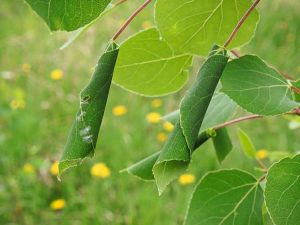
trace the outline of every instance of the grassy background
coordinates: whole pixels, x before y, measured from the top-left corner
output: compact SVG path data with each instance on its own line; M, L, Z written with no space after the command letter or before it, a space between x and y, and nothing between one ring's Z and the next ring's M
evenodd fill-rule
M30 225L35 224L77 224L152 225L181 224L193 185L183 186L175 181L162 197L158 197L154 183L146 183L126 174L120 174L119 171L145 156L158 150L162 144L157 142L156 134L164 129L161 124L155 125L148 124L145 118L147 113L154 111L164 114L176 108L183 92L167 97L161 98L163 105L157 109L152 108L149 99L133 95L113 86L109 98L95 157L76 169L69 171L60 183L49 172L50 165L60 157L70 126L78 107L78 94L89 79L92 70L107 42L123 21L141 1L129 1L109 15L99 21L63 52L57 49L67 40L69 34L63 33L51 34L45 24L21 1L13 0L3 0L0 9L0 187L0 224ZM256 36L249 45L243 48L240 52L257 54L267 61L296 78L300 78L300 17L298 0L266 0L260 5L261 19ZM288 130L287 121L282 118L268 119L244 123L240 126L251 135L257 147L271 150L283 150L294 152L300 149L299 132ZM206 171L219 168L211 144L207 143L196 152L189 171L200 178ZM236 147L222 167L240 167L254 172L254 163L245 158L241 152L237 139L236 130L237 126L232 126L230 130ZM134 22L122 36L123 39L143 28L143 24L153 23L152 13L153 7L148 7ZM98 162L105 162L113 173L105 180L92 177L89 172L92 165ZM51 210L50 203L57 198L64 198L67 206L59 212ZM111 113L113 107L120 104L127 106L128 112L124 117L116 117ZM11 100L22 98L25 102L25 108L14 110L10 107ZM55 81L50 78L50 72L55 69L61 69L64 73L63 80ZM36 170L32 173L24 172L23 165L29 162ZM24 72L21 67L25 63L30 64L32 69L28 72ZM193 76L198 68L193 68Z

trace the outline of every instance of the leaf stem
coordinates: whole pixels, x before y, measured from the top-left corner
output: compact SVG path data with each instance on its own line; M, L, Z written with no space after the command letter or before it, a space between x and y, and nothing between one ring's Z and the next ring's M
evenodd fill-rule
M226 127L233 124L238 123L243 121L256 119L263 118L263 116L259 115L248 115L250 116L246 116L234 119L230 121L228 121L222 124L216 126L212 129L216 130Z
M217 130L234 124L237 123L249 120L265 118L264 116L253 114L255 115L251 115L238 118L228 121L222 124L216 125L218 126L213 127L213 130ZM289 112L285 114L292 115L299 115L300 117L300 108L297 108L290 112Z
M240 28L258 4L261 1L259 0L255 0L255 1L251 6L246 12L240 20L227 40L224 45L224 48L226 48L231 42L237 34Z
M127 1L128 0L120 0L113 5L116 6L117 6Z
M126 28L132 21L146 6L151 3L152 0L147 0L137 9L136 10L125 22L121 27L116 33L113 37L112 40L115 41Z
M300 89L296 88L298 87L292 86L291 85L291 89L295 92L299 94L300 94Z

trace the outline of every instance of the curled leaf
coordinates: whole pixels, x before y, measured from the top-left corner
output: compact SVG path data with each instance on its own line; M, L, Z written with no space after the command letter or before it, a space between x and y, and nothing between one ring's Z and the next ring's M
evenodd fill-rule
M214 47L210 56L202 66L198 74L197 80L189 90L183 99L180 108L180 120L178 120L170 137L162 150L160 155L153 168L153 172L160 195L168 184L172 181L184 171L186 170L190 162L192 152L197 141L197 137L206 112L228 59L225 52Z
M85 157L93 156L96 145L101 124L107 100L111 84L114 67L118 53L118 47L116 44L112 44L100 58L92 78L87 86L80 92L80 107L72 126L65 148L63 155L59 163L59 176L68 168L79 165Z

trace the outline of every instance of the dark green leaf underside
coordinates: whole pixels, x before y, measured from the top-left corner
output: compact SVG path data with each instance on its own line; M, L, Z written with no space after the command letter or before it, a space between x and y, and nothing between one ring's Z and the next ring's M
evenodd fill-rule
M59 164L59 170L60 174L70 167L79 165L85 157L93 156L96 145L101 124L110 88L114 67L118 53L118 47L114 44L112 44L99 60L92 78L87 86L80 92L80 107L70 131L63 155Z
M25 0L31 7L47 24L52 31L63 30L68 31L72 31L77 29L89 23L93 20L97 18L105 9L112 0L87 0L83 1L79 0L66 1L62 0Z

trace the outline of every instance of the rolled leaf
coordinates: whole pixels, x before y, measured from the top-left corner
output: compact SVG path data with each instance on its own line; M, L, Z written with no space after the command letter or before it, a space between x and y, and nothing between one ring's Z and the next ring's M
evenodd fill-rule
M152 169L157 160L161 153L161 151L159 151L136 163L126 169L122 170L121 172L125 171L141 179L146 181L150 181L154 180ZM207 130L199 135L195 147L193 151L197 150L199 147L212 137L216 135L215 131L211 130Z
M199 133L201 133L210 128L212 128L217 125L221 124L227 121L233 117L235 113L237 108L237 104L233 101L226 95L222 93L216 92L218 93L215 93L210 103L201 126ZM168 121L174 124L176 123L180 116L180 111L176 110L162 117L162 120Z
M296 80L298 81L292 82L292 84L293 86L300 90L300 80ZM300 93L296 92L294 92L295 100L298 102L300 102Z
M199 131L206 112L219 80L228 60L225 52L217 50L215 46L210 56L203 65L198 74L197 80L187 93L182 102L180 108L180 118L177 122L174 129L167 142L163 148L159 157L153 168L153 172L160 195L168 184L172 181L184 171L186 170L190 162L192 150L194 149Z
M79 165L83 159L89 156L92 157L95 149L102 120L108 96L111 84L113 72L118 53L118 46L112 43L99 60L92 78L87 86L80 92L80 106L67 140L64 152L59 164L59 176L68 168Z
M241 145L243 152L244 150L245 155L249 157L250 158L255 158L256 156L256 149L251 139L248 135L249 134L245 133L242 129L239 129L238 134L239 134L239 138Z
M217 157L220 163L222 162L231 151L233 146L227 130L226 128L222 128L216 131L216 135L213 139L213 142Z

